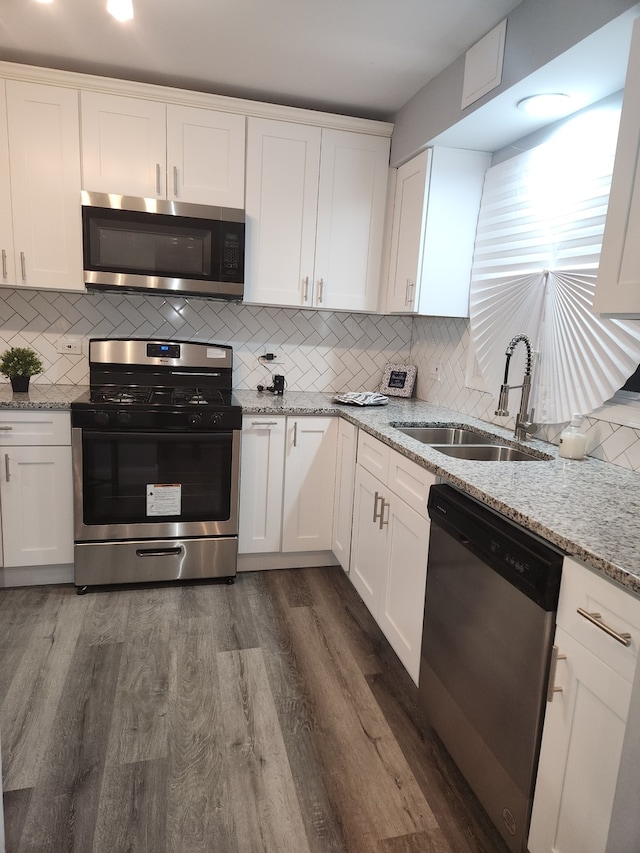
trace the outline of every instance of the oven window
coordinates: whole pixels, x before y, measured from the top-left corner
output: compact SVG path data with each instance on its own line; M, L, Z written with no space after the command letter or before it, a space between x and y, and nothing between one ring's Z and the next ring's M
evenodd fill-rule
M198 434L120 433L83 431L83 515L85 524L129 524L151 522L223 521L229 519L232 469L232 433Z

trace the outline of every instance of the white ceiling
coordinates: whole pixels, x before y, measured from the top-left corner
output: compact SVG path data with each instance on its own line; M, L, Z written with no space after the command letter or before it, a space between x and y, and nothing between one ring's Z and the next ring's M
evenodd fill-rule
M284 0L134 0L135 20L121 25L106 12L106 0L55 0L48 6L29 0L2 0L0 7L0 59L164 84L228 95L387 120L429 80L458 57L518 5L519 0Z

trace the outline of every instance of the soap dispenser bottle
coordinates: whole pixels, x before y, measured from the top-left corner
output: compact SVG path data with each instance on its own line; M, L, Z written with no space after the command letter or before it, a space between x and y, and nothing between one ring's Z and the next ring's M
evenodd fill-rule
M581 459L585 456L586 442L586 436L581 429L582 417L580 414L574 414L570 424L561 432L559 444L559 455L564 458L573 459Z

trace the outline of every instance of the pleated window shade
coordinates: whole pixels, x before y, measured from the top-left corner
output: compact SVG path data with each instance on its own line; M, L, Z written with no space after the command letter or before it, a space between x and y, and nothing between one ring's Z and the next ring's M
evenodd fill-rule
M588 413L609 398L635 370L640 360L640 324L636 321L606 319L592 313L593 297L611 180L620 110L603 106L575 117L543 144L487 170L479 215L471 279L470 310L471 337L486 388L497 396L503 376L506 347L513 336L522 332L530 338L535 352L532 399L537 423L561 423L570 419L574 412ZM519 384L524 368L524 354L517 351L510 369L510 384ZM514 391L509 411L517 410L519 399Z

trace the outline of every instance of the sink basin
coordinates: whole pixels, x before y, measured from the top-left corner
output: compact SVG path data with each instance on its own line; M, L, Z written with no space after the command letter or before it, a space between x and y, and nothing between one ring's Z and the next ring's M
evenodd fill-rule
M492 444L494 445L454 445L433 447L438 451L449 456L467 460L478 461L546 461L552 457L537 456L522 450L508 446Z
M466 428L456 427L417 427L395 427L402 433L424 443L432 445L464 445L468 444L481 445L487 444L491 445L495 444L496 438L484 435Z

